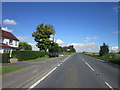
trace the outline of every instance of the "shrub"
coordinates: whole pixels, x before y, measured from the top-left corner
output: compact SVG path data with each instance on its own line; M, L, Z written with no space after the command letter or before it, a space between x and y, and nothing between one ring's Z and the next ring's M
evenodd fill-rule
M38 51L13 51L12 53L12 57L18 58L19 61L28 60L35 59L39 57L44 57L47 53L46 52Z
M1 61L0 62L3 63L8 63L10 58L9 55L9 53L2 53L4 54L0 54L0 59Z

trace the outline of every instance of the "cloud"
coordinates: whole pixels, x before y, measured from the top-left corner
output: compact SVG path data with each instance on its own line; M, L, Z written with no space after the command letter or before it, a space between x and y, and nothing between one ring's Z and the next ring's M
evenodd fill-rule
M84 52L82 51L91 52L99 52L99 46L95 45L95 43L74 43L70 44L73 45L77 52Z
M35 45L37 44L27 43L32 46L32 50L35 51L39 51L39 48Z
M82 51L91 52L99 52L100 49L99 46L98 46L94 43L64 43L59 46L66 46L73 45L76 51L79 52L84 52Z
M11 30L6 27L2 27L2 31L3 30L10 32L13 32L13 30Z
M89 42L87 41L89 40L84 40L85 43Z
M64 43L62 40L58 39L57 38L56 43L60 44L59 45Z
M118 34L120 33L120 31L116 31L111 33Z
M14 20L6 19L3 21L3 24L8 25L16 25L17 24Z
M116 46L110 48L110 52L118 52L120 49L120 47Z
M114 7L113 9L117 14L119 12L120 6L116 6L118 7Z
M87 40L93 39L94 40L98 39L96 38L98 37L86 37Z
M23 37L21 36L16 37L20 40L25 40L31 38L29 36Z

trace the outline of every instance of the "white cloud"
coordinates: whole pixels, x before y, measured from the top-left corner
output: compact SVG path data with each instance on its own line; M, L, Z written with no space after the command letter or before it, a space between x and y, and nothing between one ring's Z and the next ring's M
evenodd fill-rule
M116 31L112 33L116 34L119 34L120 32L120 31Z
M94 40L99 39L96 37L86 37L87 40L93 39Z
M10 32L13 32L13 30L11 30L6 27L2 27L2 31L3 30Z
M16 25L17 24L14 20L6 19L3 21L3 24L8 25Z
M48 39L52 40L54 39L50 38Z
M27 43L32 46L32 50L35 51L39 51L39 48L35 45L37 44Z
M64 43L62 40L58 39L57 38L56 43L60 44L59 45Z
M66 44L68 43L64 43L59 46L66 46L73 45L77 52L84 52L82 51L91 52L99 52L100 48L99 50L99 46L98 46L94 43L70 43Z
M120 8L120 6L116 6L118 7L114 7L113 9L117 14Z
M91 52L99 52L99 46L95 45L95 43L83 43L85 44L81 43L73 43L70 45L73 45L77 52L84 52L82 51Z
M110 52L118 52L119 49L120 51L120 47L116 46L110 48Z
M85 43L89 42L87 41L89 40L84 40Z
M16 37L20 40L25 40L31 38L29 36L23 37L21 36Z

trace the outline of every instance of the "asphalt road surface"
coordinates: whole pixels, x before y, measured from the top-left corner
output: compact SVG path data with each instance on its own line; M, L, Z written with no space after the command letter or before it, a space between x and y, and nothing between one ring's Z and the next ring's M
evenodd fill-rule
M63 62L59 64L51 71L46 75L32 85L31 86L30 88L109 88L111 90L119 90L115 88L118 88L118 69L117 65L113 64L97 59L94 58L86 55L80 54L76 54L71 56Z

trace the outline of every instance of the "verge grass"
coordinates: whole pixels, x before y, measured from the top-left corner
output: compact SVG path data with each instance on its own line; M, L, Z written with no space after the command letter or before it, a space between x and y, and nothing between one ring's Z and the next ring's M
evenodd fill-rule
M0 69L0 75L6 74L17 70L21 70L20 69L28 67L27 65L23 65L19 66L1 66Z

